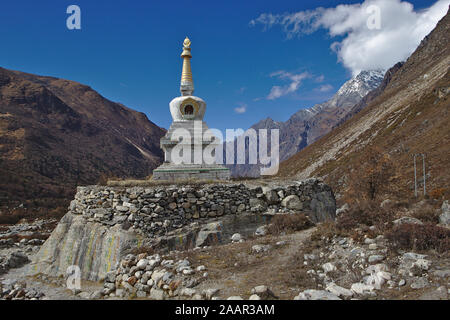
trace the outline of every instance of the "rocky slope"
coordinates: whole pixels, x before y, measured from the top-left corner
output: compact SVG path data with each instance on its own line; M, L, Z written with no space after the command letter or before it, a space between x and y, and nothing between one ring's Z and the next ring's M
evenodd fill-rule
M347 81L329 101L319 104L307 109L301 109L293 115L285 122L277 122L269 118L262 120L250 128L257 130L262 129L280 129L280 161L285 160L312 143L322 136L327 133L351 112L356 113L355 105L359 104L359 110L363 108L367 100L362 100L366 95L377 88L383 82L383 71L364 71L355 77ZM259 165L250 165L249 164L228 166L232 169L233 176L259 176Z
M404 195L412 195L414 173L412 155L418 153L426 153L427 181L427 191L444 190L448 187L450 155L447 148L450 142L449 109L450 75L449 71L450 61L450 17L448 13L425 39L403 65L396 65L390 80L372 101L362 110L316 142L281 164L279 178L290 177L304 178L312 176L322 176L339 192L346 188L346 181L351 171L357 167L369 146L374 146L388 156L397 167L397 184Z
M72 81L23 73L0 68L0 210L25 202L25 207L50 207L65 206L73 196L76 185L96 183L101 176L134 177L144 178L162 161L162 152L159 147L159 140L165 131L153 123L142 113L130 109L120 104L109 101L89 87Z

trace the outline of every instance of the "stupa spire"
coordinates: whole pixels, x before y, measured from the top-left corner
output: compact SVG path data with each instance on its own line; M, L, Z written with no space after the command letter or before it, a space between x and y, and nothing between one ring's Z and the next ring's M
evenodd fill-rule
M191 53L191 47L190 49L191 42L187 36L183 43L183 51L181 55L183 59L183 66L181 80L180 89L182 96L189 96L193 94L194 88L191 69L190 60L192 58Z

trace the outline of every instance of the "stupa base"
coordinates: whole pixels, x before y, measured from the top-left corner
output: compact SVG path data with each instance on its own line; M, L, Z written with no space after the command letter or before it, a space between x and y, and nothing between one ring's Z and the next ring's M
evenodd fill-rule
M229 169L223 166L215 164L211 165L201 164L203 165L194 165L196 164L188 165L176 165L168 163L164 163L153 171L152 181L153 180L180 181L181 180L230 180L231 174Z

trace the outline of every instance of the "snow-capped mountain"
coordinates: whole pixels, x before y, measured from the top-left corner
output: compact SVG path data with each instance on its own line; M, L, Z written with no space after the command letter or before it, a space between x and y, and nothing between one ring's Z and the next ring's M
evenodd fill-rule
M367 94L378 87L382 83L384 76L384 72L380 70L373 70L371 71L363 71L355 77L345 82L331 99L323 103L314 105L313 107L301 109L294 114L286 122L279 122L269 118L260 121L251 127L256 130L261 129L280 129L280 162L287 159L328 132L342 120L356 104L360 103ZM259 165L234 165L230 167L234 176L259 176Z

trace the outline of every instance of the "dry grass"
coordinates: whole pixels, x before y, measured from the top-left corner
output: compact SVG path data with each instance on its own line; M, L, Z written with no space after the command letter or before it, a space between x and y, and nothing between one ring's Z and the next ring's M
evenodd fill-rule
M298 213L296 214L281 214L275 215L272 219L270 224L268 228L268 232L273 235L279 235L283 233L287 234L303 230L313 226L313 222L303 213Z

